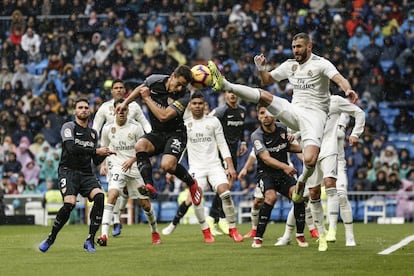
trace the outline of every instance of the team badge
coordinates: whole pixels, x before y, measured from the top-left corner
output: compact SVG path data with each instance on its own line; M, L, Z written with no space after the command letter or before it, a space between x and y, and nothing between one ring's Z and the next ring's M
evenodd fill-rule
M287 138L286 137L285 133L280 133L280 137L283 139Z
M91 135L92 139L95 139L95 133L93 132L91 132Z
M258 140L255 140L254 142L254 146L256 150L259 150L263 148L263 147L262 143Z
M240 113L241 118L244 119L245 115L243 111L242 113Z
M192 128L192 122L190 122L189 124L188 122L188 126L187 124L188 128Z
M313 73L310 69L307 74L308 76L312 77L313 75Z
M73 136L72 135L71 129L67 128L64 130L64 136L65 138L69 138Z
M132 133L128 133L128 135L127 135L129 140L133 140L134 136Z
M296 64L292 65L292 69L290 69L294 72L297 70L298 66L299 65Z
M114 134L116 133L116 128L114 127L111 128L111 133Z

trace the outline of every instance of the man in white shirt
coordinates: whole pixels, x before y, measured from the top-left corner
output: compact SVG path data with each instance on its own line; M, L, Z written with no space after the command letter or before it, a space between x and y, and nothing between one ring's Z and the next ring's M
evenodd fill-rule
M200 187L206 190L209 183L212 188L219 196L222 201L223 206L223 210L229 225L229 236L236 242L243 242L243 236L239 234L235 224L235 214L234 205L230 193L228 177L232 179L236 179L236 173L230 152L224 136L222 125L217 117L204 114L205 97L200 91L196 91L191 95L190 106L192 116L186 119L185 123L187 130L187 148L189 168L189 172L197 181ZM210 229L206 221L204 210L204 202L198 205L194 205L195 214L201 226L205 242L210 243L214 242ZM169 234L177 227L172 222L162 233ZM227 176L219 156L219 151L227 166Z
M148 196L145 196L139 193L138 187L144 185L144 182L136 164L136 159L134 147L137 141L144 133L143 129L140 125L128 120L129 106L117 112L115 122L105 125L102 130L101 143L112 150L117 154L107 158L107 162L102 164L100 171L101 175L108 175L109 182L107 203L105 203L102 221L102 233L97 241L100 246L107 246L109 226L111 222L115 203L122 190L127 190L127 194L132 198L138 198L138 202L143 209L152 231L152 244L161 244L160 236L157 230L157 223L155 214ZM123 98L114 101L114 108L123 102Z
M99 108L95 115L92 128L96 130L99 134L100 133L104 125L112 123L115 121L115 113L114 102L120 99L124 98L126 91L123 81L119 79L112 81L111 90L112 99L103 103ZM129 112L128 113L128 120L132 122L138 123L144 130L148 134L151 130L151 126L149 122L146 118L141 108L135 100L128 105ZM114 216L113 221L114 225L114 229L112 233L113 236L117 236L121 234L121 230L122 226L120 220L120 213L125 207L127 203L128 196L121 192L121 195L118 199L113 211ZM107 177L109 180L110 176Z

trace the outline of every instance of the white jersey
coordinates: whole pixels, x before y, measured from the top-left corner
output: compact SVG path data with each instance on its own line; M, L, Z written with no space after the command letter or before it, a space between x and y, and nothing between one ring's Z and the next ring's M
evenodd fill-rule
M203 118L196 120L192 117L185 120L185 124L187 128L187 148L189 165L191 170L200 169L212 168L216 166L222 166L219 156L219 150L223 159L231 157L230 152L225 139L222 126L218 118L214 116L204 115Z
M329 108L330 94L329 88L330 80L334 76L339 73L335 66L331 62L324 58L311 53L310 59L303 64L299 64L295 59L289 59L273 70L270 73L273 79L277 81L288 79L293 86L294 87L293 92L292 104L300 106L304 108L314 108L328 112Z
M115 116L114 99L104 102L100 107L96 113L93 122L92 128L96 130L99 133L104 125L112 123L115 121ZM151 132L151 126L149 122L146 118L141 108L137 102L131 102L128 106L129 110L128 115L128 120L134 120L140 124L146 133Z
M352 134L358 137L363 133L365 122L365 114L363 110L357 106L349 102L348 100L336 95L331 96L328 118L325 125L321 149L319 156L319 160L333 154L338 154L338 142L337 135L338 123L341 113L345 113L350 115L355 118L355 124Z
M122 126L117 125L115 122L110 124L105 125L102 131L101 140L102 146L106 147L107 146L112 150L116 152L116 154L107 157L108 167L109 172L112 174L116 173L123 174L133 177L140 177L140 173L136 164L133 165L130 170L124 173L122 170L122 164L127 160L131 158L135 157L135 151L134 147L139 138L144 134L142 127L138 124L128 122Z

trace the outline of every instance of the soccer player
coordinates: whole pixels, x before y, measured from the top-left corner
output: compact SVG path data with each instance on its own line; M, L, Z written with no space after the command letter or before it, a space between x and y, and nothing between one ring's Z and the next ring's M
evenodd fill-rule
M103 103L99 108L95 115L92 128L96 130L100 135L103 125L113 123L115 120L115 113L114 102L120 99L125 97L126 91L123 81L119 79L115 79L111 85L111 91L112 99ZM113 214L113 218L114 228L112 232L112 236L117 236L121 234L122 225L120 221L120 214L125 207L128 201L128 196L121 191L120 192L121 197L118 197L117 201L114 207ZM146 133L149 133L151 130L151 126L137 102L134 101L129 104L128 120L133 120L140 124ZM108 182L110 178L110 175L107 175Z
M305 184L314 171L320 148L324 128L329 108L330 95L329 86L332 79L354 103L358 100L358 95L352 90L349 82L342 76L331 62L312 53L312 41L307 33L298 33L292 39L292 51L295 59L289 59L270 72L266 71L266 59L262 54L253 57L261 78L262 86L286 79L294 86L292 103L280 97L274 96L269 92L264 90L231 83L222 76L213 61L207 62L212 75L211 85L215 91L231 91L243 100L264 105L269 111L273 115L293 131L300 131L302 135L304 165L302 174L298 178L292 200L301 201Z
M258 216L259 217L256 234L252 244L253 248L262 248L263 236L274 205L277 199L277 191L291 200L295 187L296 180L293 176L297 173L296 169L288 164L288 151L298 153L302 151L301 147L297 144L291 144L288 139L288 135L286 127L280 123L276 123L274 116L270 114L265 107L259 105L258 112L258 116L261 126L252 133L251 139L257 159L257 182L264 197L264 201ZM296 221L297 229L296 239L299 246L304 247L308 246L303 233L305 222L305 206L303 201L294 204L294 212Z
M353 221L352 208L349 202L347 193L348 185L344 147L346 132L346 128L349 121L349 114L345 112L340 115L338 123L337 135L338 149L338 173L336 183L338 201L330 203L328 198L329 229L327 235L327 241L330 242L336 241L336 228L338 216L338 203L341 216L345 229L346 246L356 246L353 229ZM364 111L358 107L356 108L360 110L354 112L355 124L349 138L350 145L354 145L358 143L358 140L363 131L365 123L365 117L360 113Z
M192 116L184 121L187 128L187 148L189 168L190 173L194 176L203 188L206 189L208 184L212 185L213 190L218 194L223 204L223 208L229 227L229 236L236 242L242 242L243 238L239 233L235 224L235 214L234 205L231 197L228 177L233 180L236 176L236 172L232 162L232 158L223 133L223 129L218 119L214 116L204 115L205 97L200 91L196 91L191 95L190 108ZM210 229L205 220L204 208L204 204L194 205L195 214L201 226L205 242L214 242ZM227 166L227 176L219 156L219 151ZM176 225L170 223L167 235L175 229Z
M106 246L108 239L108 232L112 217L115 203L121 192L126 189L128 196L132 198L138 198L138 202L143 209L152 231L152 244L161 244L160 236L157 230L157 223L155 214L148 196L144 196L139 193L138 187L145 184L140 174L136 165L136 159L134 147L139 138L145 134L140 124L137 124L132 121L128 121L129 105L125 108L118 111L115 122L107 124L103 127L101 138L101 146L108 147L117 154L107 157L107 162L101 166L101 174L110 176L109 180L108 195L107 202L104 207L101 235L97 241L99 245ZM121 98L114 102L114 108L121 103L125 100Z
M210 114L219 118L223 128L225 138L230 151L234 167L237 172L237 162L238 156L244 155L247 151L246 141L244 141L244 124L246 112L246 108L238 103L239 100L237 96L231 92L227 91L224 94L226 103L214 109ZM222 234L217 228L217 225L224 234L228 234L228 228L222 208L222 204L219 196L216 194L213 200L209 216L206 218L213 235ZM233 185L233 180L230 180L230 189Z
M157 197L157 189L153 186L152 171L152 166L150 160L150 156L163 153L160 166L163 171L173 174L186 183L189 187L190 192L194 205L199 205L201 201L202 195L197 183L183 166L177 162L186 146L186 129L183 119L183 115L190 99L190 92L186 87L192 82L192 74L191 70L188 66L182 65L177 67L171 75L154 74L150 76L140 85L134 89L124 102L116 107L116 111L122 110L131 102L139 96L141 96L143 103L148 106L152 131L146 134L140 138L135 146L138 167L146 185L139 189L142 195L148 195L152 198Z
M364 111L357 106L351 103L348 100L336 95L331 96L328 119L325 126L321 148L315 172L309 179L307 186L309 189L310 200L309 201L312 215L320 235L318 251L326 251L328 248L327 241L336 241L336 224L338 217L338 210L339 200L336 183L338 167L338 138L337 134L338 128L338 123L341 113L347 113L355 118L355 126L349 140L351 145L358 143L358 137L363 133L365 122L365 116ZM331 233L326 234L326 230L324 224L324 215L320 197L321 193L321 185L323 181L327 197L327 211L329 218L330 225L329 229ZM350 218L345 215L344 223L348 224L352 223L352 213ZM343 188L341 188L341 200L343 203Z
M69 219L71 211L75 208L77 195L80 194L85 197L94 202L90 214L90 218L89 235L84 243L84 247L87 252L95 252L94 243L95 235L101 224L104 205L104 193L98 179L92 170L91 161L97 166L108 156L116 153L107 147L103 147L97 148L98 135L96 131L88 127L88 119L90 118L91 112L88 99L82 98L75 101L74 112L75 120L64 124L61 129L62 144L62 153L58 171L59 177L59 187L62 194L64 203L58 212L54 221L51 232L45 240L40 243L39 250L45 253L55 241L58 233Z

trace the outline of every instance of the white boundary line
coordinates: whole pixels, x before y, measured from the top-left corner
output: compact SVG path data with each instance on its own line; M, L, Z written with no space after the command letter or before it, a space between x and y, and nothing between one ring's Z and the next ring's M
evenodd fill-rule
M383 255L387 255L397 250L406 245L412 241L414 241L414 235L412 235L405 238L398 243L393 245L390 247L378 253L378 254Z

